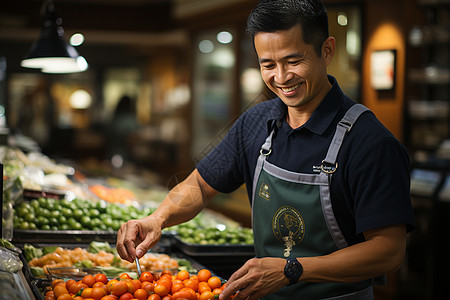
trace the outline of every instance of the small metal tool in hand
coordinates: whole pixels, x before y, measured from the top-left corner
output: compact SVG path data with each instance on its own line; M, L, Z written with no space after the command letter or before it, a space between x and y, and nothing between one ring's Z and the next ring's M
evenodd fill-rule
M135 261L136 263L137 271L139 276L141 276L141 269L139 261L140 260L136 257Z

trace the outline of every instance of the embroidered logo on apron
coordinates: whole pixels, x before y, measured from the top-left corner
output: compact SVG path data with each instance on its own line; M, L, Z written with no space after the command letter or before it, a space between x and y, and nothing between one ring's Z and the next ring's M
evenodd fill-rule
M297 210L290 206L283 206L277 210L273 218L272 223L273 232L279 241L283 242L284 246L284 257L289 257L290 253L295 245L299 244L302 240L304 236L305 232L304 223L303 218Z
M269 185L262 183L259 190L259 196L260 196L265 199L269 201L270 201L270 196Z

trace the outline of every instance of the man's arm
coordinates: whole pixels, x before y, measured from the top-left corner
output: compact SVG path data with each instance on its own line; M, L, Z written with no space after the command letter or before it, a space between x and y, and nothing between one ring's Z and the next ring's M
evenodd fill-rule
M365 280L377 276L393 272L399 269L403 261L406 248L406 228L404 224L384 227L368 231L364 233L366 241L334 252L328 255L313 257L297 257L303 268L303 273L299 281L322 282L353 282ZM224 291L220 294L220 299L226 299L233 294L239 292L234 299L258 299L289 284L289 280L284 274L284 267L286 263L284 259L268 257L269 258L251 259L231 276Z
M131 262L137 257L141 257L153 246L159 241L162 229L185 222L195 217L218 192L206 183L197 170L196 168L185 180L173 188L167 195L156 211L149 216L136 220L131 220L121 225L117 235L117 242L116 246L118 253L122 258Z

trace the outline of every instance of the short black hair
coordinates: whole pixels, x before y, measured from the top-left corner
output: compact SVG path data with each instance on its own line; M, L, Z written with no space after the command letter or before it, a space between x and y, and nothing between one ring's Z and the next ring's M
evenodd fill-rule
M297 25L301 25L304 43L312 45L320 58L321 54L321 48L324 41L329 37L328 18L326 10L321 0L261 0L251 12L247 21L247 31L253 41L256 34L260 32L274 32L282 30L287 30Z

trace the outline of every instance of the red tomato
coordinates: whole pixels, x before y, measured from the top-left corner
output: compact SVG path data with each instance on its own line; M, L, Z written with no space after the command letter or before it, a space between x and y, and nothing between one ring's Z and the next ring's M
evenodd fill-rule
M139 280L142 282L146 281L151 282L154 280L152 273L147 271L145 271L140 275Z
M102 282L106 285L108 283L108 279L106 275L101 273L94 275L94 278L97 283L98 282Z

